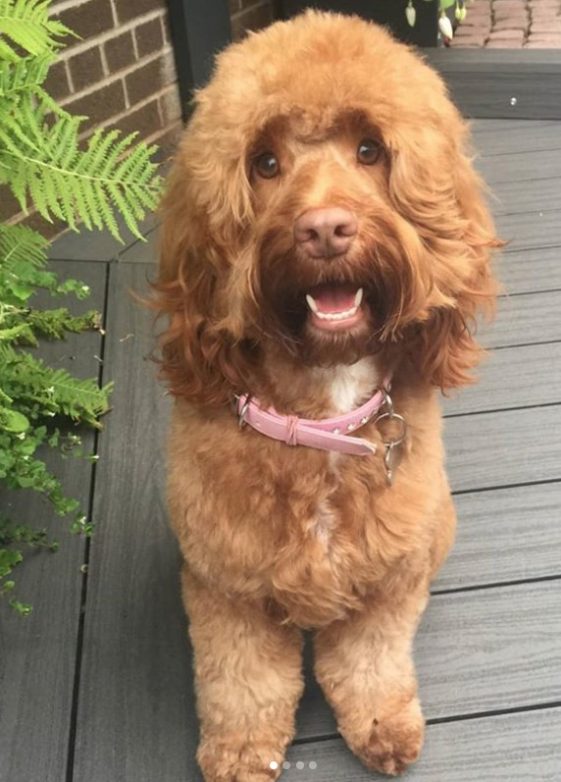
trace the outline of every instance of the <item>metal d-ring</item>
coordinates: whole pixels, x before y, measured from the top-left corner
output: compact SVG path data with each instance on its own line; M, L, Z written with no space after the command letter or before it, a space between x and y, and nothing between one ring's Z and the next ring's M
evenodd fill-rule
M248 395L244 403L243 404L241 409L238 414L238 425L241 430L246 424L245 420L251 401L251 397Z
M384 396L384 401L382 407L386 407L385 411L377 416L374 422L376 426L382 420L397 421L400 425L400 432L398 437L382 441L385 449L384 460L384 465L388 486L393 484L394 470L392 460L392 454L394 449L399 446L405 441L407 434L407 425L403 416L394 412L393 402L387 390L381 389Z

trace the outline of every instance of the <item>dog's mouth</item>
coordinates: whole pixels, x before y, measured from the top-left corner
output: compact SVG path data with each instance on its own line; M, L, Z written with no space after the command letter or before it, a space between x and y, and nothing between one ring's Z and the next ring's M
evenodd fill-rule
M352 329L366 319L366 304L364 298L364 288L348 283L325 283L314 287L305 296L308 307L308 323L315 329L325 332L340 332Z

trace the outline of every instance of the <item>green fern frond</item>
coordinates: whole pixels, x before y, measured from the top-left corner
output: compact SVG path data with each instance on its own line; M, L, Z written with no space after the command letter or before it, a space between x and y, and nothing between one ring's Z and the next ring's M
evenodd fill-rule
M13 62L20 60L22 56L18 53L17 48L23 49L31 55L40 56L48 52L56 51L61 45L59 38L73 33L60 22L49 17L49 7L50 3L46 0L0 0L0 58Z
M11 307L20 310L31 297L37 288L49 291L52 295L73 293L79 299L85 298L89 293L89 288L79 281L69 278L60 283L55 273L44 268L47 262L46 249L48 242L39 234L29 227L17 225L12 226L0 225L0 323L2 312Z
M85 150L79 149L80 117L60 116L49 126L40 122L45 113L26 100L22 102L22 116L26 120L20 123L14 116L0 129L0 164L10 165L12 175L10 183L15 196L25 211L29 197L43 217L50 221L53 216L66 221L75 231L80 220L88 226L107 227L116 238L121 239L113 212L116 206L132 233L140 237L138 222L150 210L156 207L161 191L161 180L157 173L157 165L150 160L156 148L134 143L136 134L124 136L117 130L106 131L98 130L89 139Z
M108 397L112 383L100 389L95 379L82 380L72 377L66 370L49 368L44 362L27 352L19 351L10 345L0 343L0 377L2 377L2 389L9 397L18 399L19 410L30 419L43 415L65 415L76 421L82 421L91 426L99 428L97 418L109 410Z
M48 70L54 59L52 52L36 57L25 57L16 62L0 61L0 98L14 98L25 92L37 94L47 76ZM47 95L41 89L40 95Z

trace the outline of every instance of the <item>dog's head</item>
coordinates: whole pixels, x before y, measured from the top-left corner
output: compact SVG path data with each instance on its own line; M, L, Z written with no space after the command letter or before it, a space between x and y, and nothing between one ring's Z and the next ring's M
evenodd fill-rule
M370 352L399 351L429 382L446 389L468 382L468 371L478 360L478 347L469 331L478 307L492 303L496 288L488 266L491 249L498 245L477 177L465 152L467 129L439 77L405 46L394 41L383 29L354 17L309 12L291 21L278 23L221 53L211 83L197 94L195 110L177 154L164 203L164 223L158 288L160 309L171 317L163 342L163 365L174 392L199 402L219 404L235 392L249 390L267 349L283 350L308 364L351 362Z

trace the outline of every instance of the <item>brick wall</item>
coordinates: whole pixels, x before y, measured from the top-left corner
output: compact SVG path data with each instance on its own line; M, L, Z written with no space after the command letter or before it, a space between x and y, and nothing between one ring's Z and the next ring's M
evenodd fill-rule
M181 109L172 49L170 41L165 0L56 0L51 7L53 16L57 17L81 38L65 38L66 46L51 69L46 84L47 90L61 105L72 113L90 117L82 126L86 135L97 127L116 127L127 133L138 130L140 139L161 144L165 153L172 149L181 127ZM25 218L14 199L4 190L0 190L0 219L31 224L38 227L46 236L58 233L62 226L58 223L51 226L36 215Z
M138 131L140 139L160 144L165 155L172 152L181 128L181 108L165 0L54 0L51 13L79 35L79 39L68 38L58 60L51 68L46 85L50 94L71 113L86 115L89 119L83 125L85 136L97 127L117 127L126 133ZM233 38L238 39L248 30L254 30L271 22L273 18L272 0L229 0ZM26 216L22 214L16 201L5 188L0 188L0 221L25 222L39 228L46 235L54 236L63 226L58 223L50 225L36 215Z
M80 36L80 40L71 43L64 50L59 61L49 76L48 89L73 114L86 114L89 118L84 129L110 126L120 128L125 132L138 131L142 139L165 144L173 140L180 126L181 113L172 50L168 35L166 7L163 0L59 0L52 5L53 14Z

